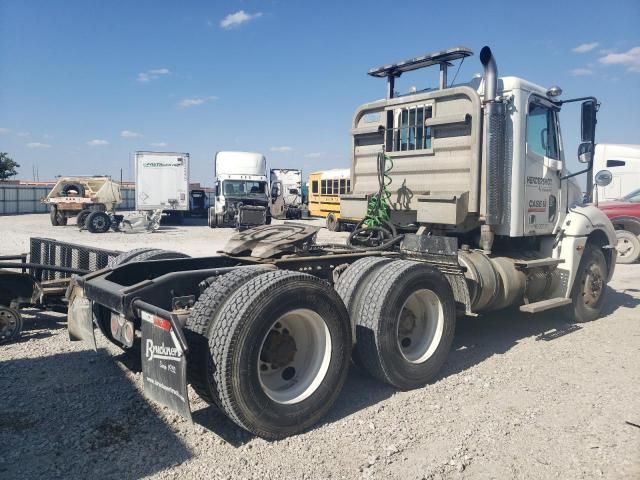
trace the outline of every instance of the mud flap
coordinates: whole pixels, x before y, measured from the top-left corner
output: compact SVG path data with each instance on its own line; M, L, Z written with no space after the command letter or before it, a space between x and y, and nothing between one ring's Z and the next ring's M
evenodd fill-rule
M93 348L94 351L97 351L96 341L95 336L92 306L92 302L84 296L76 295L73 300L68 310L67 325L70 341L83 341Z
M145 396L169 408L191 421L191 415L187 387L187 360L183 350L169 321L140 309L142 336L141 361Z

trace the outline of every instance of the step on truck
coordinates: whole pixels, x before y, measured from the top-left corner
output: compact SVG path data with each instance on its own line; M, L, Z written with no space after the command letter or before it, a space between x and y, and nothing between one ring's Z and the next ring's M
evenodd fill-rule
M317 228L293 223L261 226L235 234L217 257L189 258L174 252L147 250L125 253L108 268L78 278L70 291L69 331L72 337L95 343L95 326L116 345L141 355L145 395L190 417L188 383L199 396L220 408L236 425L270 440L301 432L318 422L334 403L346 378L352 353L362 369L377 379L402 390L419 388L434 380L448 355L458 315L475 315L512 306L527 314L553 309L579 322L598 318L615 264L615 233L609 220L596 207L576 205L568 196L566 160L559 133L558 114L566 103L582 101L582 141L578 152L590 184L597 106L596 98L560 100L558 87L546 89L515 77L498 78L496 61L487 46L480 53L485 78L450 87L446 77L449 65L473 54L468 48L455 48L370 70L369 75L388 79L387 98L362 105L354 115L351 192L342 196L346 216L364 218L346 245L317 245ZM397 96L393 81L405 72L431 66L440 67L440 87Z

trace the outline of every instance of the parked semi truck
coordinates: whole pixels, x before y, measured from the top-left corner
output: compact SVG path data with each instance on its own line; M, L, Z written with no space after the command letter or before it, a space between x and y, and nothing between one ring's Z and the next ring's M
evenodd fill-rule
M318 228L299 224L267 225L237 233L218 256L191 259L172 252L135 251L124 254L111 267L78 279L70 292L69 332L95 345L94 324L115 344L129 350L140 341L145 395L190 417L187 383L241 427L264 438L279 438L309 429L332 407L346 378L353 351L359 366L373 377L402 390L421 387L433 380L449 355L457 318L513 306L528 314L552 309L581 323L599 317L616 258L614 229L607 217L594 206L569 206L565 154L559 133L558 113L568 102L582 102L582 126L579 156L585 167L580 174L591 175L598 101L593 97L560 100L560 88L544 88L518 77L498 77L496 60L488 46L480 51L484 80L450 86L446 76L449 65L473 54L468 48L457 47L370 70L369 75L388 79L387 98L363 104L354 114L350 194L341 195L345 214L366 219L351 235L351 245L318 245L314 241ZM407 72L433 66L440 68L440 87L395 95L394 80Z
M208 222L210 228L223 227L230 227L242 229L270 222L268 184L265 157L259 153L224 151L217 153L215 157L215 196L213 205L209 207Z
M272 199L270 211L272 217L282 219L301 219L303 202L302 191L302 171L298 169L272 169L270 171L271 199Z
M170 217L180 222L189 210L189 162L190 158L189 153L157 152L137 151L135 155L135 183L136 187L135 208L139 211L148 211L161 210Z

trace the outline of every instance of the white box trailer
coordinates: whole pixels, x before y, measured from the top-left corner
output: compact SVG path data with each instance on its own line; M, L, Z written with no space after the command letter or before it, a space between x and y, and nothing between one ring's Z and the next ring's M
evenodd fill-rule
M168 212L184 212L189 211L189 161L190 157L188 153L158 152L135 152L136 211L162 210Z

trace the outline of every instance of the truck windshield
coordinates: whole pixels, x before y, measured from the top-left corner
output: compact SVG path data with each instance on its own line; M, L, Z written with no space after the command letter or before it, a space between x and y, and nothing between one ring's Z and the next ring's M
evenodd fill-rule
M266 182L242 180L223 180L223 191L226 196L248 195L253 194L265 194L266 190Z

